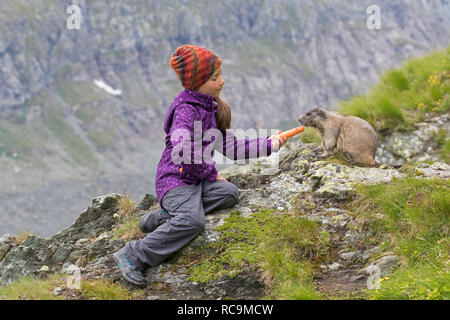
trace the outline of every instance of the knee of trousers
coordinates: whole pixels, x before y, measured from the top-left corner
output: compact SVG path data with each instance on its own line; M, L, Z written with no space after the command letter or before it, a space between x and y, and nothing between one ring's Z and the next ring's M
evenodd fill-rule
M182 224L186 227L192 228L193 232L200 233L204 231L205 229L205 219L201 220L197 218L187 216L183 216L178 222L178 224Z
M228 182L221 184L219 187L221 194L233 196L238 202L239 199L239 190L237 187L237 186L230 182Z
M239 195L239 191L237 187L233 184L231 184L229 188L229 190L230 198L235 201L236 204L239 203L240 198Z

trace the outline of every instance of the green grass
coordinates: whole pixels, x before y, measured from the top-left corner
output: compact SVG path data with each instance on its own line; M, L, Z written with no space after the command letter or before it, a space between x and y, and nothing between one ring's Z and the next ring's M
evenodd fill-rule
M436 178L428 180L410 177L402 179L394 179L391 183L372 186L359 186L360 198L351 204L352 209L359 216L368 220L367 229L372 231L382 247L392 250L401 257L403 262L401 267L381 283L381 288L376 291L368 291L369 299L450 299L450 275L448 269L449 258L448 253L449 244L448 231L450 220L450 203L447 198L450 191L450 182Z
M450 139L447 134L446 130L442 129L439 129L434 135L434 139L438 145L438 152L440 156L443 160L444 162L449 163L450 161Z
M374 86L366 95L355 97L348 101L341 102L338 109L340 113L358 116L366 120L379 132L386 134L398 131L413 130L412 124L423 118L425 112L437 114L450 112L450 46L444 50L435 52L425 57L408 60L401 68L389 70L382 77L380 83Z
M70 290L71 294L71 298L86 298L92 300L116 300L143 299L146 293L142 290L135 290L131 291L123 287L119 284L104 280L104 279L88 281L81 279L81 289L75 289L67 290L66 281L67 275L55 273L46 277L46 279L38 279L30 276L21 278L9 285L0 288L0 300L64 300L68 297L66 295ZM54 295L53 291L57 287L64 289L60 295Z
M296 215L285 215L268 210L262 210L245 219L236 212L233 212L223 225L216 229L223 232L219 241L197 252L195 265L189 268L190 279L194 281L205 282L225 274L233 277L244 269L260 271L269 293L266 298L277 299L319 299L323 296L315 290L313 283L313 267L327 255L330 244L330 235L326 232L320 230L318 223L310 221Z
M107 281L103 279L98 280L90 281L81 281L81 290L80 294L92 300L119 300L142 299L145 295L144 290L137 290L131 291L125 288L118 284Z
M59 274L53 274L45 280L41 280L31 277L24 277L16 281L9 285L0 288L0 299L7 300L63 300L66 299L62 296L56 296L52 293L54 289L62 284L62 280L63 276Z

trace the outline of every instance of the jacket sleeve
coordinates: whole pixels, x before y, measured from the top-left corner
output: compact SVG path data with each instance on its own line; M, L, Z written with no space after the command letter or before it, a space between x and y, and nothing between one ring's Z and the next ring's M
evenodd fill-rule
M270 136L258 138L252 139L247 138L238 140L231 130L227 130L225 131L221 130L223 139L223 145L216 144L216 149L225 156L230 159L235 160L249 159L256 158L263 156L269 156L272 152Z
M190 160L187 164L183 161L180 165L182 176L191 181L207 179L210 181L215 181L217 174L215 167L215 163L213 160L209 165L203 158L204 149L210 144L215 142L204 142L200 136L199 138L200 144L194 149L194 121L199 121L197 113L194 107L187 104L182 104L177 107L176 113L175 111L173 121L170 132L172 147L178 150L183 146L186 149L191 151ZM181 137L176 141L172 141L172 135L176 129L185 129L189 134L189 139L185 141L183 137ZM195 159L201 159L201 163L195 163ZM183 151L181 151L180 156L183 156Z

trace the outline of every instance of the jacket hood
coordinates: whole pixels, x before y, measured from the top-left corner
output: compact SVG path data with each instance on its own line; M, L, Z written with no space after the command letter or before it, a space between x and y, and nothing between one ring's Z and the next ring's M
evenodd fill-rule
M179 105L187 103L204 109L210 112L215 112L217 109L217 103L213 96L208 95L204 94L185 88L174 100L171 105L167 113L164 125L164 130L166 134L169 134L171 126L172 126L173 118L176 108Z

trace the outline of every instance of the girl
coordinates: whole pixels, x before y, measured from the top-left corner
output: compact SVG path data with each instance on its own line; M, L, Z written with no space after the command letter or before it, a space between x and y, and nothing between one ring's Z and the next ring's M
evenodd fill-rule
M179 137L179 133L189 133L188 137L194 137L194 122L200 123L202 133L209 129L217 128L225 139L220 143L214 142L214 147L233 160L250 159L250 150L256 150L256 157L269 155L280 148L287 140L280 137L281 130L270 137L238 140L227 132L231 124L231 108L219 95L225 83L221 73L221 59L213 52L204 48L191 45L184 45L177 48L170 60L170 65L175 71L184 89L173 101L167 113L164 125L166 146L158 165L155 182L158 201L162 210L144 215L140 223L141 230L145 233L152 232L142 239L128 242L125 247L112 255L124 278L135 285L146 286L146 281L142 272L146 266L155 266L183 247L204 230L205 222L205 215L214 210L234 207L239 201L239 192L237 187L218 174L214 161L206 162L190 161L184 162L174 161L175 156L179 156L180 147L187 146L191 153L191 159L198 159L199 155L198 148L194 148L194 139ZM202 156L209 144L202 141ZM226 149L233 151L230 156Z

